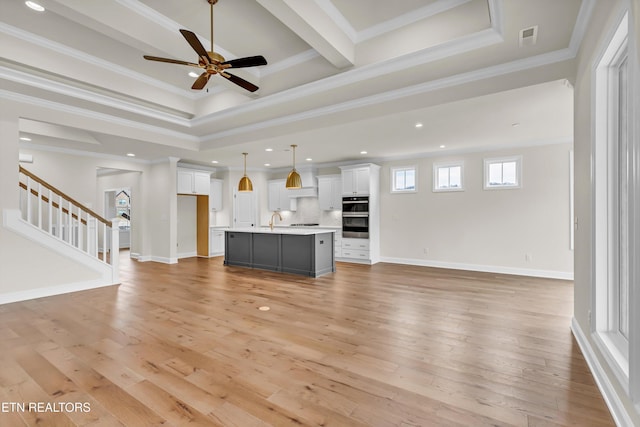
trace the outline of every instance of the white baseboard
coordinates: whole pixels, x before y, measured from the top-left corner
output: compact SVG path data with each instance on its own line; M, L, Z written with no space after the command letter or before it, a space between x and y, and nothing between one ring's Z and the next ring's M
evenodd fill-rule
M4 294L0 294L0 305L10 303L45 297L93 289L109 286L117 286L117 284L106 283L102 280L98 279L99 280L86 281L59 285L23 291L8 293Z
M177 255L178 260L179 259L188 258L197 257L198 255L196 251L191 252L179 253Z
M533 269L527 269L510 267L481 265L449 262L415 259L410 259L390 257L381 257L380 261L391 263L451 269L494 273L535 277L568 280L573 280L574 276L573 272L552 271Z
M167 264L175 264L178 262L178 258L175 258L161 257L150 255L152 256L141 256L136 259L140 262L157 262Z
M571 327L572 332L592 373L600 391L608 407L617 426L622 427L633 427L634 423L617 393L605 371L599 361L589 341L575 318L572 318Z

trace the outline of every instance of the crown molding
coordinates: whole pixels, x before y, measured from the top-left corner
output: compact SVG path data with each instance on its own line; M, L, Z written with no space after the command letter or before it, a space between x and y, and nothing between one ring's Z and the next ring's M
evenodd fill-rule
M569 45L569 49L573 52L574 56L576 56L588 28L588 26L594 7L595 9L596 0L583 0L575 23Z
M167 112L161 110L166 108L160 105L152 107L145 106L141 103L136 103L129 101L123 97L119 97L102 94L96 91L82 88L76 86L42 77L22 71L16 70L0 65L0 78L22 84L59 94L95 103L112 108L138 114L165 122L188 128L190 125L190 118L181 116L178 112Z
M375 25L364 30L357 32L355 40L355 43L360 43L417 22L447 11L470 2L472 0L441 0L421 8Z
M0 89L0 99L4 99L66 113L82 117L99 120L108 123L112 123L131 128L142 130L175 138L183 142L183 146L176 145L173 147L199 151L200 147L200 138L191 135L186 133L170 130L165 128L138 122L103 113L93 111L83 108L68 105L31 96Z
M60 55L73 58L94 66L98 66L121 76L145 83L164 91L188 98L192 98L191 93L187 91L149 77L149 76L132 71L124 67L119 66L103 59L69 47L51 40L17 28L0 21L0 32L54 52Z
M273 64L270 64L263 68L261 72L261 76L263 77L283 71L288 68L298 65L311 60L315 58L320 57L319 53L313 49L309 49L298 54L285 59Z
M382 62L363 66L332 76L264 97L248 103L204 116L197 117L192 120L192 127L204 125L217 120L223 121L240 113L248 113L260 110L264 108L275 108L280 104L323 93L327 91L396 72L474 50L502 42L504 38L492 29L486 29L477 33L465 36L436 46ZM229 130L206 136L202 140L218 139L228 135Z
M125 161L129 163L142 164L151 164L151 161L142 159L133 158L122 155L122 156L104 153L91 152L82 150L39 144L28 142L19 142L19 150L26 149L30 149L39 151L52 152L73 155L82 157L86 157L120 161ZM134 169L129 172L136 172Z
M396 100L406 97L431 92L437 90L490 78L573 59L574 57L569 48L510 62L419 84L412 86L390 91L311 110L293 114L247 125L209 135L202 138L203 144L227 137L265 129L294 122L328 115Z

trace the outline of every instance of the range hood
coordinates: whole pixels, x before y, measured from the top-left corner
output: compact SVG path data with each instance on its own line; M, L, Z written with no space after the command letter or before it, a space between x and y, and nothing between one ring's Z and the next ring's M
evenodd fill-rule
M317 189L316 169L308 166L306 167L296 168L301 178L303 187L299 189L293 189L287 190L287 194L288 194L290 198L313 197L317 197L318 194Z

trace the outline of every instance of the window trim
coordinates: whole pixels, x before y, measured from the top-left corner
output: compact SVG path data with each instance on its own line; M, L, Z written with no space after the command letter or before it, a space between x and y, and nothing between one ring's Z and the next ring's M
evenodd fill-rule
M433 181L432 192L452 192L465 191L464 170L464 161L460 160L459 161L443 162L438 162L433 164ZM439 187L439 172L438 174L440 168L448 168L457 167L460 166L460 187L449 187L443 188Z
M390 192L393 194L397 194L416 193L418 189L418 170L417 166L413 165L409 165L405 166L390 167ZM413 189L396 189L396 171L413 171L415 176L415 184Z
M483 181L483 190L503 190L518 189L522 188L522 162L522 155L517 155L513 156L509 156L490 158L484 158ZM489 182L489 169L491 164L502 163L507 163L510 162L516 162L516 173L517 185L491 185Z
M592 311L594 318L590 326L593 339L604 359L624 390L628 394L634 383L630 375L630 353L633 337L638 335L633 330L631 316L629 320L629 339L625 340L619 329L618 319L620 315L619 296L619 270L613 270L620 259L619 241L612 230L620 224L619 176L612 159L617 163L620 150L626 150L627 159L634 154L629 136L626 147L620 147L618 137L620 115L618 75L620 67L629 57L629 39L628 11L619 21L592 70L592 115L594 119L592 143L593 162L592 199L593 234L592 239ZM633 182L629 179L625 182L628 187L627 200L630 205L635 204ZM633 226L623 215L624 227L630 232ZM631 269L621 273L631 281ZM632 305L630 293L627 302ZM617 173L611 172L612 167Z

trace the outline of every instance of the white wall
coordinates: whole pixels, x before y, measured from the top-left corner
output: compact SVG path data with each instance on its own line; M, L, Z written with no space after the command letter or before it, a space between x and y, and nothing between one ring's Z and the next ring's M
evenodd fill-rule
M381 163L381 257L388 261L466 269L569 278L573 272L573 254L570 248L569 157L572 144L557 144L481 153L473 153ZM522 155L522 188L505 190L483 190L483 158ZM464 191L452 192L433 192L433 162L464 161ZM390 193L390 167L413 165L418 168L418 192L405 194Z
M593 111L592 85L593 69L605 45L607 37L615 27L623 5L630 4L624 0L611 0L604 2L595 2L595 8L579 53L574 96L575 115L574 126L575 168L575 214L578 221L578 226L575 232L575 276L574 299L574 332L601 388L604 392L605 399L613 409L615 414L625 413L632 425L640 425L640 407L636 411L627 393L619 383L592 339L591 333L590 312L592 306L593 290L591 275L593 242L592 237L594 226L592 214L592 199L593 195L591 190ZM631 15L630 22L638 22L639 2L634 0L635 15ZM635 305L629 308L632 313L640 309L635 301Z
M8 229L0 225L0 304L28 298L39 297L71 290L78 290L74 287L86 288L87 284L100 279L101 275L95 271L80 264Z

